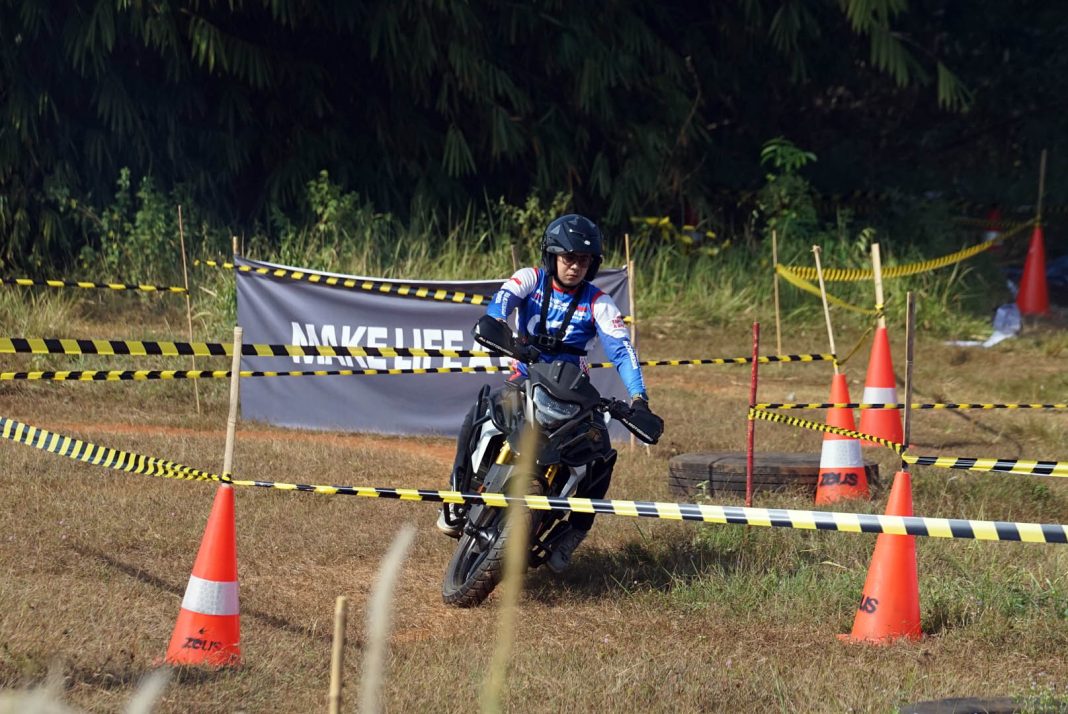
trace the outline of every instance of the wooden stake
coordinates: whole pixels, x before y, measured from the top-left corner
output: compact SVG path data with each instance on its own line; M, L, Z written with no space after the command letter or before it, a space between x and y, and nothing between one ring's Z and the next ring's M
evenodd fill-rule
M749 416L747 427L746 489L746 495L745 502L747 508L752 506L754 460L755 419ZM753 322L753 344L750 395L750 410L756 406L757 390L759 345L759 322Z
M346 635L347 613L347 598L339 595L336 600L331 665L330 684L328 708L329 714L340 714L342 707L342 692L343 682L342 675Z
M1042 212L1044 197L1047 154L1047 150L1043 149L1041 154L1040 163L1040 170L1036 218L1037 223L1041 223L1042 219Z
M636 282L636 277L634 268L634 264L631 257L629 233L624 233L625 249L625 257L628 274L629 289L628 290L628 308L631 320L629 329L630 333L632 346L637 350L637 324L635 304Z
M511 251L511 256L513 268L513 273L518 272L520 268L520 257L519 246L517 242L512 242L510 247Z
M903 437L903 441L906 451L910 445L912 391L915 333L915 296L910 290L907 294L906 334L906 362L905 383ZM902 460L901 471L908 471L908 465Z
M820 260L820 246L814 246L812 248L815 258L818 279L826 322L829 342L831 352L834 357L833 362L834 374L837 375L839 371L836 348L830 316L824 280Z
M226 476L232 474L233 456L238 413L240 369L242 346L242 336L243 332L241 326L236 326L234 330L233 351L231 370L229 415L228 413L223 472Z
M630 324L629 329L632 346L637 351L637 326L635 308L635 282L634 265L631 259L630 244L629 233L625 233L624 238L626 267L628 275L628 309L630 316ZM631 449L636 447L637 443L634 434L630 434L629 440Z
M783 354L781 339L780 305L779 290L779 276L777 268L778 264L777 251L777 230L773 229L772 234L773 270L773 287L775 318L777 355ZM779 362L780 369L783 363Z
M883 285L881 271L881 263L880 248L878 243L873 243L871 247L876 303L876 308L879 313L877 320L877 327L886 328L886 321L883 312L885 306L884 301Z
M194 337L191 312L191 306L190 287L187 264L187 258L184 240L184 228L181 205L177 205L178 224L184 281L185 295L185 301L187 309L187 315L188 337L190 343L194 342ZM198 417L201 413L201 409L199 399L199 393L198 380L193 379L196 410ZM191 369L196 371L196 363L195 356L191 355Z

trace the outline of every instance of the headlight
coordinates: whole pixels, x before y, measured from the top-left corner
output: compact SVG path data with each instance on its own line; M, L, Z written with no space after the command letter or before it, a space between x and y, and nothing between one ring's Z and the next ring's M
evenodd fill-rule
M553 428L574 417L580 412L580 405L562 401L555 398L544 388L536 385L533 390L533 400L535 407L534 413L538 423L547 428Z

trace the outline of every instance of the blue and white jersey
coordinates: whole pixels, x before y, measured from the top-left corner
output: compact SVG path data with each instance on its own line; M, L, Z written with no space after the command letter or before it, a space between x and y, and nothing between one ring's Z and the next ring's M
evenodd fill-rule
M639 396L647 399L644 382L638 359L631 342L620 311L610 296L585 280L574 289L561 289L543 269L525 268L515 273L497 292L487 310L487 314L497 319L507 319L513 310L517 310L521 333L533 335L539 332L540 313L545 293L551 291L549 307L545 322L545 330L553 336L559 329L571 304L578 301L562 342L567 345L583 351L594 338L599 337L609 358L616 367L632 399ZM565 353L553 354L545 353L540 356L539 361L562 360L578 364L585 370L587 366L585 358ZM516 369L526 377L526 365L516 362Z

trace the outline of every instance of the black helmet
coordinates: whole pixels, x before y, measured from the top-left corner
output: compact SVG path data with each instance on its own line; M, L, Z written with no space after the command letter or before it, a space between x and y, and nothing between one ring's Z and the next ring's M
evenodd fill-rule
M598 227L588 218L575 214L568 214L553 220L546 228L542 242L542 256L544 264L550 275L556 277L556 255L568 253L590 253L593 257L584 279L590 281L594 279L602 262L602 234Z

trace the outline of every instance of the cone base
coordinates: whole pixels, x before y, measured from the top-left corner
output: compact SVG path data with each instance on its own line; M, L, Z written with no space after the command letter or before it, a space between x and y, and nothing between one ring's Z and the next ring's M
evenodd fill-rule
M915 641L919 641L923 639L923 633L908 633L899 635L888 635L880 638L872 637L858 637L851 634L840 634L836 635L837 639L843 643L863 645L884 646L892 645L901 640Z
M239 666L241 660L239 615L205 615L182 609L175 626L165 659L168 664L185 665L196 665L218 668Z

